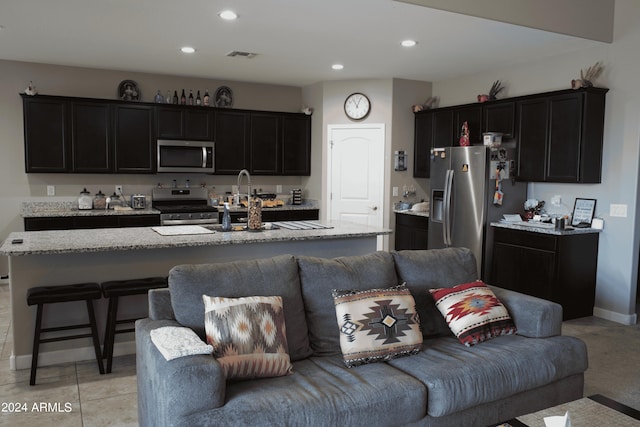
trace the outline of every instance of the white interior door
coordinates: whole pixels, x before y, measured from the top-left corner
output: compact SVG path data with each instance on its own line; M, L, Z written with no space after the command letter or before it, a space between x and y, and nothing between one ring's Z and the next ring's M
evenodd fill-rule
M384 124L372 124L370 125L329 125L328 130L329 142L328 193L329 193L327 210L330 219L354 222L371 226L383 227L384 167L384 143L385 135Z

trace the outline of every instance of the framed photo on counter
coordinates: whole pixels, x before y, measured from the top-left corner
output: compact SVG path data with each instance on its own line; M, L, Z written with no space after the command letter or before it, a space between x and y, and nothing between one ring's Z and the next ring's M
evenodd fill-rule
M576 198L573 212L571 225L575 227L590 227L594 216L595 209L596 203L596 199L592 199Z

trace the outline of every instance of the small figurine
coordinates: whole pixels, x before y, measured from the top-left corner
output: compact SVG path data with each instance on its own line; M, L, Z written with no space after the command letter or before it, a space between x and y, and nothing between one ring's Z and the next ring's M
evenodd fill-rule
M493 84L490 90L488 95L486 94L481 94L477 95L477 98L478 102L482 103L491 100L496 100L497 95L501 92L504 88L499 80L496 80Z
M462 126L461 131L461 135L459 141L459 145L462 146L469 146L470 144L469 132L468 123L469 122L465 121Z
M308 115L312 115L313 111L313 108L308 106L303 105L302 109L301 110L304 114Z
M427 99L423 104L416 104L412 106L412 111L415 113L420 112L418 111L428 110L432 108L436 108L439 98L436 96L432 96Z
M24 92L26 95L33 96L37 94L37 92L34 85L33 85L32 81L30 81L28 86L25 90Z
M585 73L581 68L580 75L581 79L573 79L571 82L571 89L578 89L582 87L593 87L593 81L602 73L603 67L599 61L592 66L588 68Z

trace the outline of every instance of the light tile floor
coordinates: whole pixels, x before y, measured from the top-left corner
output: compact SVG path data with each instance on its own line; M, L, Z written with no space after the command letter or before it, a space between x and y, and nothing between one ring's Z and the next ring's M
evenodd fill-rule
M112 374L100 375L94 361L72 363L56 366L39 368L36 386L29 386L29 370L12 371L8 368L11 351L9 292L7 284L0 284L0 406L0 426L20 427L24 426L71 427L117 426L122 427L137 425L137 404L135 356L115 357ZM585 395L602 394L640 410L640 325L626 326L594 317L588 317L563 323L563 334L576 336L586 341L589 351L589 369L585 375ZM4 412L8 404L25 404L28 412L16 413ZM38 412L33 408L34 403L38 409L41 403L48 404L55 410L57 404L61 411Z

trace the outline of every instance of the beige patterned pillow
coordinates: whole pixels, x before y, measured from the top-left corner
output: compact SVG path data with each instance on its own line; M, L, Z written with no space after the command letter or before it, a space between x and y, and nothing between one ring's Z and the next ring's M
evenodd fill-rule
M282 298L278 296L264 297L260 296L237 298L211 297L203 294L205 309L205 331L208 344L213 346L213 354L221 365L228 379L235 378L250 378L284 376L293 372L288 352Z
M332 293L334 300L338 325L340 329L340 344L346 366L351 367L369 363L389 360L398 357L411 355L419 352L423 341L418 315L415 308L415 301L406 286L402 285L384 289L374 289L362 291L350 290L334 290Z

